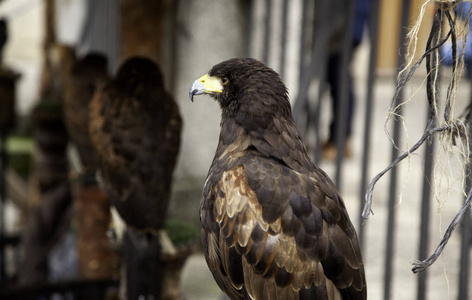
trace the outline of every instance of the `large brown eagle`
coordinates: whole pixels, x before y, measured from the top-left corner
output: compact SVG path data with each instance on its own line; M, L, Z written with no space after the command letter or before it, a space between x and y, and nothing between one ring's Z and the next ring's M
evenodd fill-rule
M168 206L173 172L179 151L181 127L181 119L177 104L164 88L163 77L159 68L154 62L147 58L135 57L127 60L120 68L116 77L99 88L90 105L90 130L92 141L97 152L101 176L112 203L126 223L135 229L155 232L162 228Z
M366 299L366 283L362 258L357 236L342 199L334 185L327 175L310 160L293 118L286 88L276 72L254 59L245 58L227 60L212 67L209 73L196 80L190 88L190 97L205 93L214 98L220 105L222 112L221 130L218 146L204 188L200 213L202 228L202 240L207 263L218 285L232 299Z

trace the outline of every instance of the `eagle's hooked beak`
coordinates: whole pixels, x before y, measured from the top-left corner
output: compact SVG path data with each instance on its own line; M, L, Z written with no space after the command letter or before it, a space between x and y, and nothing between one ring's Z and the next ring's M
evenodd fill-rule
M193 102L193 96L196 95L217 93L222 93L223 89L223 85L220 78L218 77L214 77L210 76L206 74L194 81L190 88L189 93L189 97L192 102Z

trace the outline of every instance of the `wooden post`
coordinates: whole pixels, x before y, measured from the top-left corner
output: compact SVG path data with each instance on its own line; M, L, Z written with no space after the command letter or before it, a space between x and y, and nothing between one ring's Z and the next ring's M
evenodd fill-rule
M19 75L11 71L1 70L0 75L0 286L7 282L6 274L5 251L4 253L5 245L5 213L4 209L6 200L6 182L5 177L7 161L7 155L5 143L6 143L7 132L14 127L16 118L15 117L15 83Z
M158 235L141 233L129 228L125 232L123 244L124 259L126 278L126 299L130 300L135 299L150 299L161 300L162 280L162 276L163 272L162 265L160 258L161 254L161 246Z
M73 185L73 196L75 205L75 214L77 222L77 237L79 274L82 278L89 279L111 279L116 275L117 255L111 251L109 239L106 234L111 218L108 195L96 184L91 184L81 180Z
M44 26L45 32L43 48L43 66L41 78L40 89L40 93L39 97L40 101L53 98L53 99L57 100L57 94L54 90L52 69L51 64L51 50L56 41L55 26L55 0L45 0L45 22Z
M121 26L122 60L134 56L145 56L152 59L157 63L161 63L161 41L163 24L164 8L162 0L156 0L152 1L144 0L123 0L121 4L120 16L121 18Z

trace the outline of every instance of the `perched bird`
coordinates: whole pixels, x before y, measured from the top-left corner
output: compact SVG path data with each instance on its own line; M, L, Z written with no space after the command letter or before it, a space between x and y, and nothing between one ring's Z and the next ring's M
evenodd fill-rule
M170 192L173 172L179 151L182 122L177 104L165 90L162 72L152 60L141 57L133 57L124 62L114 79L99 87L90 105L90 134L98 156L98 166L104 187L108 194L111 202L127 225L123 238L123 252L124 270L122 274L120 290L123 298L130 299L150 298L161 299L163 271L161 261L161 254L164 250L160 239L170 198Z
M127 60L120 68L115 78L101 86L97 91L90 105L90 134L98 156L100 174L111 201L127 225L135 229L156 232L163 227L169 201L172 177L180 146L181 119L177 104L165 90L162 73L156 64L148 58L134 57Z
M97 53L91 53L74 62L65 82L63 107L66 126L71 140L77 149L79 154L81 165L85 171L96 172L97 158L89 134L89 106L96 89L103 83L109 79L108 72L108 65L106 57Z
M357 236L339 192L325 173L310 160L292 116L287 90L277 73L260 62L249 58L226 60L212 67L209 73L196 80L191 86L189 95L192 101L195 95L207 93L218 102L222 111L221 129L217 149L204 186L200 214L202 226L201 234L206 261L219 287L232 299L366 299L366 283L362 258Z

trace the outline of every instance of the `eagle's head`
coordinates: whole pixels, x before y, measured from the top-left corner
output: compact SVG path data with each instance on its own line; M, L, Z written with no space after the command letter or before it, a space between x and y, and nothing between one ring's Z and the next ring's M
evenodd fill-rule
M208 94L218 102L223 112L223 116L235 117L236 115L241 113L245 114L279 113L283 114L291 112L286 87L276 72L262 63L252 58L234 58L222 62L213 66L209 72L193 82L190 88L189 97L193 101L193 95Z

